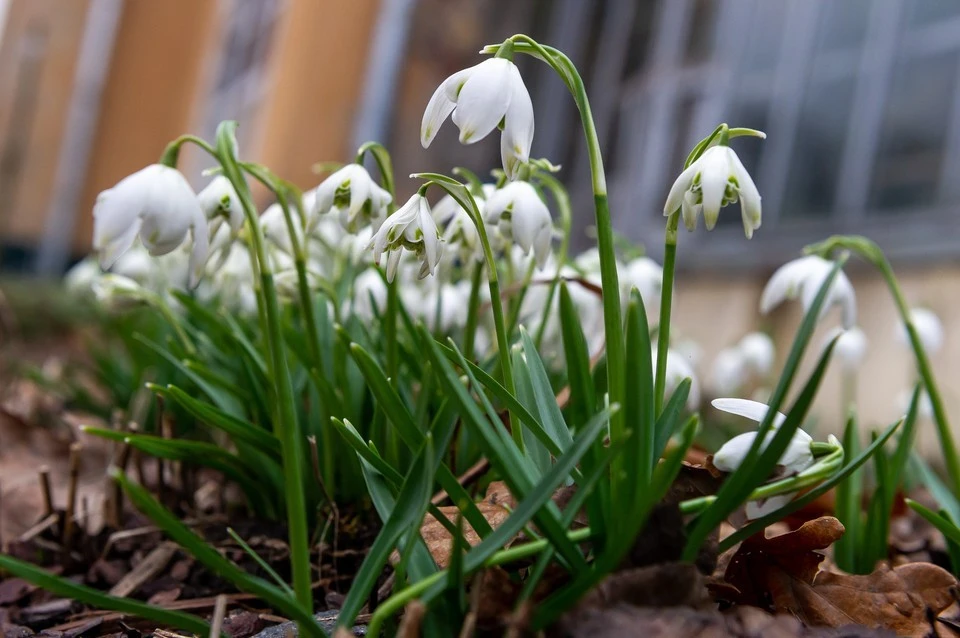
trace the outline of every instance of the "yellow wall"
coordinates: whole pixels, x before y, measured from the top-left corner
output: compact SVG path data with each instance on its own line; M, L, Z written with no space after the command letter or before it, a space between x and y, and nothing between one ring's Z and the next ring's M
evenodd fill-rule
M97 194L132 172L157 160L168 142L189 129L195 101L199 93L204 60L211 45L210 33L215 28L216 0L165 0L161 2L125 2L107 85L102 97L101 110L81 207L79 211L75 246L79 252L89 249L92 227L92 207Z
M735 343L747 332L760 328L771 328L777 344L777 373L783 364L801 318L799 302L789 302L766 318L759 315L759 297L766 279L745 277L730 279L681 274L677 282L673 331L696 341L704 350L699 369L702 383L707 384L710 366L718 350ZM857 294L859 322L869 341L868 354L860 373L858 399L862 428L884 428L902 415L901 397L912 388L915 376L912 352L898 340L895 309L884 282L866 267L854 264L847 269ZM960 289L960 264L940 264L897 270L907 300L910 305L928 307L940 316L947 336L943 350L931 358L956 433L960 437L960 328L960 303L955 293ZM812 415L820 433L842 434L839 366L834 362L825 378ZM840 324L839 311L835 309L821 322L804 363L804 374L810 372L820 348L831 329ZM935 458L938 447L934 424L925 421L918 430L920 448ZM754 241L763 241L759 234Z
M0 210L0 240L15 243L30 242L42 232L54 180L70 97L72 92L77 49L82 35L87 6L86 0L64 2L57 0L15 0L10 6L0 53L0 148L5 155L16 138L24 141L17 159L0 167L2 171L18 171L19 177L13 184L3 184L14 191L2 194ZM24 99L24 85L37 81L35 100L31 105L28 129L23 131L13 120L15 100ZM42 58L38 74L31 78L24 75L24 56L28 55L31 40L34 52Z

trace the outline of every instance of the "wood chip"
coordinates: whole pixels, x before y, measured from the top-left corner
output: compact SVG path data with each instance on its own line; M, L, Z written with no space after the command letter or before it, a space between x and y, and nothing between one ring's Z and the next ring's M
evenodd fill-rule
M123 597L127 597L148 581L152 579L167 566L177 551L178 546L174 542L166 541L154 548L140 563L109 591L111 595Z

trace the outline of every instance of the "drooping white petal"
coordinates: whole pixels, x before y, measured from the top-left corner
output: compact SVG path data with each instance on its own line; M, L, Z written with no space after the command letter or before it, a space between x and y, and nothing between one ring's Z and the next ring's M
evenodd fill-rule
M668 216L674 213L683 204L684 196L690 189L695 175L699 173L702 157L684 170L677 178L671 187L664 206L664 216Z
M725 443L713 456L712 463L719 470L725 472L733 472L741 465L749 450L757 436L757 432L747 432L736 436Z
M919 337L925 351L929 354L935 354L942 348L944 340L944 331L941 321L934 312L926 308L918 307L910 310L910 319ZM898 324L898 341L909 347L911 345L908 332L904 325Z
M711 375L711 382L712 390L716 393L722 395L735 393L746 384L748 377L748 366L744 356L739 348L733 347L721 350L714 360Z
M793 500L796 494L783 494L766 498L760 501L749 501L745 507L745 514L748 520L752 520L759 519L780 509Z
M448 77L436 90L429 100L422 119L420 137L423 148L429 147L441 125L452 112L456 106L456 99L462 85L471 74L476 67L472 67L460 71Z
M504 170L510 180L516 179L520 166L528 162L534 134L534 113L531 99L517 68L511 64L510 69L510 89L511 93L509 105L504 116L504 126L501 138L501 157Z
M730 164L728 156L732 151L727 146L715 146L706 150L701 158L700 183L701 187L703 214L706 228L711 231L716 225L730 175Z
M801 286L807 277L815 271L817 257L807 256L788 262L776 270L766 285L761 295L760 310L762 314L766 314L785 300L798 298L801 290Z
M244 214L239 197L228 178L222 175L218 175L197 195L197 199L207 219L212 220L218 217L226 217L233 232L237 233L244 223Z
M735 398L717 398L710 403L718 410L753 420L761 424L769 409L767 405L759 402L745 399ZM780 426L787 417L783 414L777 411L772 424L775 429Z
M737 181L738 185L741 213L745 234L748 239L752 238L753 232L761 226L762 217L761 196L752 178L743 165L736 153L730 152L729 161L732 167L732 171Z
M743 355L745 362L755 374L762 377L769 373L773 365L775 357L775 346L769 335L759 332L753 332L745 336L740 342L738 346Z
M837 339L833 352L844 368L851 371L859 368L865 357L868 345L866 336L859 327L854 327L848 330L837 329L833 330L826 336L823 346L825 347L835 338Z
M834 304L841 306L842 314L842 323L845 328L852 328L856 322L856 299L854 289L844 272L840 271L835 278L821 309L820 316L821 320ZM818 257L811 257L819 264L805 280L801 287L801 299L804 311L808 311L812 306L817 295L829 276L833 264Z
M464 145L479 141L495 129L506 114L512 96L510 79L512 62L501 58L493 58L476 65L459 92L452 118L460 131L459 141Z

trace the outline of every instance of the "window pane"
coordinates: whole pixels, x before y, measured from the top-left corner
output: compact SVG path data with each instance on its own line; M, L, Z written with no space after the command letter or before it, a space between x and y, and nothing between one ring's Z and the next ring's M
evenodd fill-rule
M915 26L934 24L943 20L953 18L960 16L960 3L950 0L912 0L907 4L908 10L908 22L911 26Z
M852 48L859 48L863 42L866 31L871 0L842 0L844 1L826 3L821 8L820 39L819 46L820 50L832 50Z
M819 83L808 88L802 106L790 164L782 207L781 216L785 218L808 217L827 218L831 213L836 192L842 154L853 98L853 83L848 81L827 84Z
M944 138L948 125L956 77L957 53L950 53L933 57L922 57L899 61L894 72L880 134L881 140L874 166L869 208L880 212L933 204L936 199L939 172L944 153Z
M786 3L766 0L755 2L749 27L742 30L743 35L736 36L748 38L743 60L743 70L748 71L756 71L773 70L777 64L785 23Z

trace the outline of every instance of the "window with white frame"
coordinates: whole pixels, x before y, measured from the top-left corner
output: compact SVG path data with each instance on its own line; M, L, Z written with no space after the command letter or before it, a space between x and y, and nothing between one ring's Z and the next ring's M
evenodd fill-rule
M715 232L684 235L680 241L697 247L687 252L686 262L708 267L771 264L834 231L870 235L896 258L956 255L960 250L960 85L960 3L929 0L609 0L593 3L560 0L547 41L569 51L584 72L608 156L608 179L617 228L656 254L662 239L662 202L690 147L720 122L766 130L768 140L737 139L735 148L755 178L764 199L763 229L751 245L743 237L737 210L725 211ZM534 96L539 109L534 154L550 153L567 167L566 179L576 188L575 201L588 202L587 168L572 111L560 100L546 100ZM583 33L582 24L597 24L602 37ZM549 82L542 82L536 92L550 92ZM592 222L584 212L581 223Z

